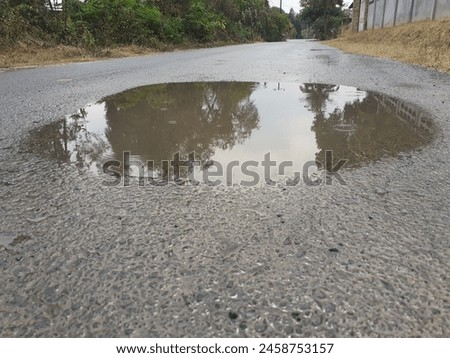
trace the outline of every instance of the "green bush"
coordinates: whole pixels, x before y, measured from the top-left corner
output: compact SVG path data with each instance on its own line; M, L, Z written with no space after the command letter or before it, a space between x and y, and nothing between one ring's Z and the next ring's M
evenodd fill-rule
M284 40L288 31L287 17L269 9L266 0L181 0L177 1L167 0L64 0L65 11L52 11L47 0L0 0L0 46L4 47L16 44L19 41L49 45L60 43L91 48L99 46L124 45L132 44L163 47L164 43L182 43L190 40L204 43L218 41L245 41L263 38L272 41Z
M161 14L156 7L149 6L139 0L90 0L83 8L82 14L83 18L89 25L90 31L98 42L103 45L120 44L135 44L144 45L153 36L159 33L161 25Z
M203 0L193 0L192 2L185 20L185 32L189 34L194 39L201 42L207 42L215 40L215 34L216 30L225 29L225 22L217 15L209 10Z
M157 34L161 31L162 19L161 13L158 8L152 6L148 6L142 5L144 4L139 1L136 2L139 3L135 5L137 17L138 22L143 25L145 29L151 33L152 35Z
M0 45L5 46L9 45L18 40L20 35L25 32L26 26L24 19L19 15L15 8L11 7L7 0L0 0Z
M0 45L5 46L14 45L17 41L32 42L47 42L57 38L57 35L63 31L63 26L59 20L45 5L44 1L39 0L33 1L16 1L0 0Z
M162 28L161 39L168 41L172 43L178 44L183 42L184 31L183 26L183 22L180 18L176 17L165 18L162 22Z
M292 25L288 17L285 13L280 13L278 8L273 8L269 11L267 19L266 28L265 40L271 42L278 41L282 41L286 40L290 33Z
M325 16L319 18L313 23L312 28L314 34L317 39L321 40L325 40L333 38L336 38L343 23L345 19L345 17L339 14L335 15Z
M229 36L230 39L233 39L242 42L244 42L252 39L252 32L250 28L242 25L242 23L238 22L231 22L227 24L227 32Z

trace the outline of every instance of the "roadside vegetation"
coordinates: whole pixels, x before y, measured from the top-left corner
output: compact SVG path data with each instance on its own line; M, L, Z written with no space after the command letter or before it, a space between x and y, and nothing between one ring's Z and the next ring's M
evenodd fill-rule
M350 22L350 17L343 11L344 1L342 0L300 0L300 5L303 7L298 16L298 20L301 25L303 37L308 38L314 38L320 40L328 40L336 37L342 27Z
M257 41L280 41L290 37L295 37L295 29L288 16L277 8L270 8L267 0L104 0L65 0L56 5L53 0L0 0L0 66L14 66L26 64L56 62L86 58L134 54L177 48Z
M336 47L346 52L393 59L412 64L424 66L450 73L450 19L444 19L435 21L424 21L411 23L389 28L371 30L355 33L346 30L338 39L326 42L326 44Z

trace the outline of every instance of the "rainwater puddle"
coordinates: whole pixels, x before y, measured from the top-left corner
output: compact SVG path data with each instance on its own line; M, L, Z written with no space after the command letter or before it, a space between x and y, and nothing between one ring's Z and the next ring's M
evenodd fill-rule
M382 94L363 91L350 87L322 84L219 82L215 83L177 83L146 86L122 92L85 107L75 114L33 131L26 144L29 149L41 155L76 165L80 168L98 173L104 172L120 177L126 174L148 178L187 177L210 182L222 178L221 182L236 183L240 180L251 181L256 178L278 180L282 177L294 177L295 173L306 174L309 178L319 175L324 168L331 170L341 159L346 161L345 168L355 168L388 156L393 156L420 148L432 140L434 130L432 120L418 108ZM216 175L205 180L205 173Z

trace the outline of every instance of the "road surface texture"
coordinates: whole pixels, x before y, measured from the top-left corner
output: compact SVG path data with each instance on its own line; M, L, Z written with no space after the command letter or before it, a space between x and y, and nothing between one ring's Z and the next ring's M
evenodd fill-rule
M5 337L345 337L450 337L450 247L449 243L450 111L450 75L382 59L346 54L317 42L290 41L283 43L264 43L177 52L140 57L0 72L0 216L0 336ZM105 96L141 85L169 82L222 81L310 82L339 84L377 91L417 104L432 115L438 128L436 139L426 148L345 172L348 185L245 188L175 187L104 187L96 175L79 173L74 166L58 164L21 148L30 130L64 117Z

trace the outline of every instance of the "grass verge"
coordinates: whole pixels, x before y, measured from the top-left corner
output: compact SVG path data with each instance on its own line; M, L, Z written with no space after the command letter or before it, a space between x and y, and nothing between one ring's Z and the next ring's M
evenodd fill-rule
M136 46L128 46L90 50L80 47L60 45L54 46L42 46L19 43L14 46L3 49L0 53L0 68L18 68L23 67L56 64L71 62L78 62L91 61L100 59L111 58L134 56L154 53L156 51L152 49Z
M349 53L360 54L393 59L412 64L429 67L444 72L450 73L450 19L443 19L436 21L424 21L401 25L400 26L366 31L357 33L345 32L337 39L325 42L325 44L338 48Z
M135 56L152 54L164 51L168 51L208 47L222 46L236 44L236 42L216 42L204 44L196 43L187 43L175 46L158 42L154 47L128 46L119 46L103 48L99 48L91 50L81 47L61 45L36 44L18 43L14 46L0 49L0 68L8 69L13 68L30 67L54 64L59 64L71 62L83 62L113 58L118 58Z

